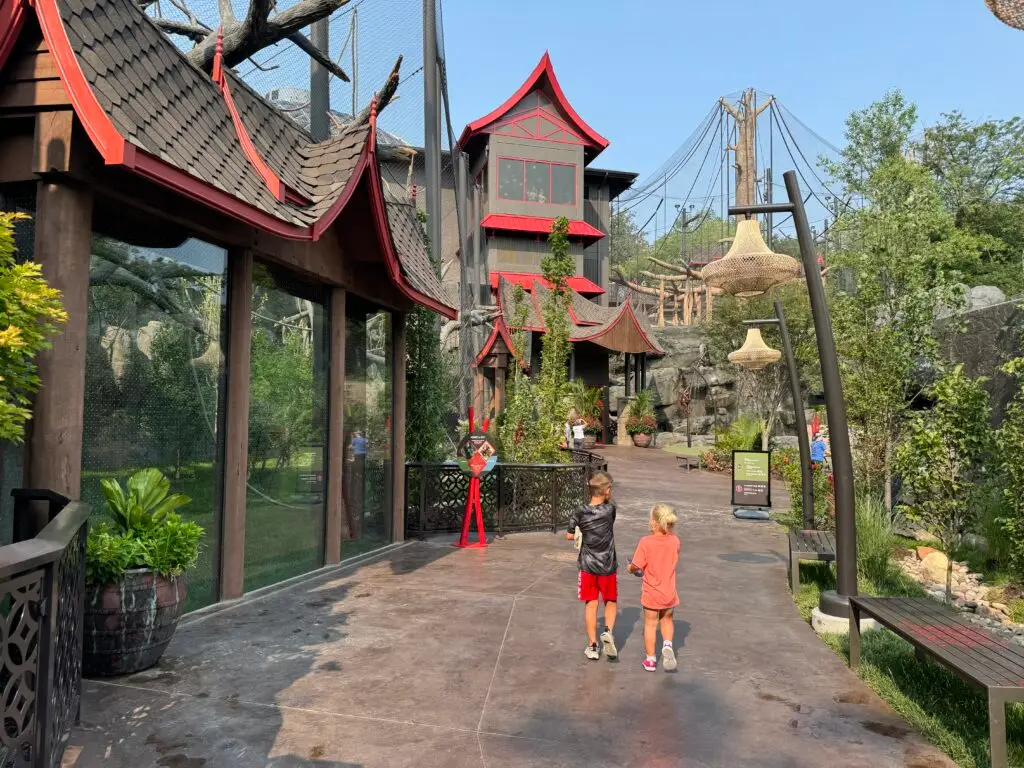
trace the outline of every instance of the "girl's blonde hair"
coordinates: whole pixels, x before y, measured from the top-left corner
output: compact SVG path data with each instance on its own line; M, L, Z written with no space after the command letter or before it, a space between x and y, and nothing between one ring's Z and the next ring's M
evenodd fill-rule
M651 517L658 529L665 533L670 532L673 528L678 519L678 517L673 507L666 504L656 504L651 511Z

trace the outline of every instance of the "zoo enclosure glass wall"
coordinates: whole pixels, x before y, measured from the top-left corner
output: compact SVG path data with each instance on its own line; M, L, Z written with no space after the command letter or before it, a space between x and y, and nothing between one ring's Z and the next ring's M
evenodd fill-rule
M179 513L202 526L206 533L197 567L188 574L188 609L216 601L221 510L222 432L227 251L198 239L188 239L174 247L142 247L99 233L93 235L89 280L81 499L92 507L94 517L101 517L106 506L100 484L102 478L113 478L124 484L135 471L148 467L160 468L171 482L172 490L189 496L192 500Z

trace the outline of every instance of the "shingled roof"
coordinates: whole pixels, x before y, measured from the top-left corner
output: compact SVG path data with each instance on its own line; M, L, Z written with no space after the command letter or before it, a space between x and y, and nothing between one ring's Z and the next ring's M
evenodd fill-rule
M574 343L591 342L615 352L638 353L660 356L665 353L658 343L646 317L636 309L631 296L618 307L604 307L587 300L571 289L566 289L569 296L568 314L571 324L569 340ZM541 280L534 280L532 288L522 296L526 313L525 322L518 329L542 332L546 330L541 308L551 291ZM515 326L517 310L515 302L515 284L502 277L498 281L497 296L503 322L509 329ZM498 340L493 333L476 359L481 360L489 353L488 346Z
M352 127L328 141L318 143L226 69L213 78L194 66L132 0L34 0L34 10L65 87L86 132L108 165L121 166L258 228L287 239L317 240L334 221L360 184L366 184L375 216L367 224L381 230L380 244L393 281L411 299L453 318L455 312L428 258L422 238L410 237L414 224L403 201L385 195L378 166L375 113L367 125ZM25 11L28 0L12 0Z

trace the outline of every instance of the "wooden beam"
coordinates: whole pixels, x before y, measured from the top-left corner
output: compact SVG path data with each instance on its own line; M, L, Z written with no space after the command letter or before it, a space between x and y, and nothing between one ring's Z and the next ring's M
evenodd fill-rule
M227 360L227 384L225 430L224 504L220 564L221 599L237 599L244 594L245 535L248 456L249 387L251 354L251 300L253 273L253 256L248 250L236 250L229 253L228 329Z
M36 180L32 165L33 159L34 136L30 134L19 134L10 135L0 135L0 183Z
M71 169L72 131L74 122L74 113L70 110L39 112L36 118L33 160L33 171L38 174L53 172L68 173Z
M36 195L34 259L41 265L43 274L50 286L61 291L61 300L69 319L50 349L41 352L37 358L37 368L41 386L36 396L30 428L29 449L26 471L27 487L53 490L73 500L80 498L84 413L87 313L93 196L89 188L61 179L39 181Z
M344 423L346 295L344 289L334 288L330 298L330 353L328 415L328 436L326 478L327 495L325 560L328 565L340 562L342 537L348 535L344 512L344 490L343 482L344 460Z
M392 365L393 377L392 392L393 402L392 425L392 449L393 515L391 529L391 540L397 542L405 539L405 441L406 419L406 368L407 326L405 313L397 313L393 313L392 333Z
M61 81L57 80L38 80L32 81L9 83L0 89L0 109L23 109L33 107L47 108L52 107L66 107L71 106L71 101Z

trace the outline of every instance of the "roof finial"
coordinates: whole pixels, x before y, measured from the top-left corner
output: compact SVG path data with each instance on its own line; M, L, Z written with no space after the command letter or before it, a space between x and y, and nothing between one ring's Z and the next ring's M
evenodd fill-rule
M212 76L213 81L218 84L222 83L224 78L223 69L223 26L219 26L218 30L216 42L215 54L213 63Z
M369 122L371 134L370 136L371 148L375 150L376 142L377 103L377 95L375 93L371 101L370 109Z

